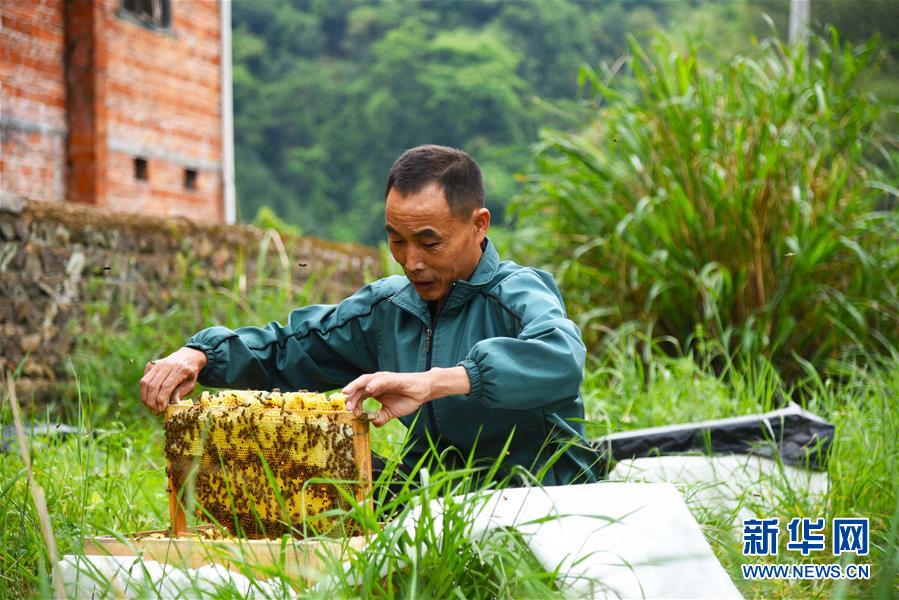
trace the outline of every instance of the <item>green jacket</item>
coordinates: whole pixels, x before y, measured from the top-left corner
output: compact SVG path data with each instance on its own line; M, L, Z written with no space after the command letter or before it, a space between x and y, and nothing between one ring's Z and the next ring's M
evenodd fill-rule
M433 367L464 366L472 387L469 395L444 397L426 404L418 413L401 419L412 431L413 445L404 462L410 467L427 449L427 432L441 449L453 445L466 457L474 446L476 459L496 459L514 428L514 436L503 465L521 465L536 473L558 446L575 441L542 478L545 485L596 480L590 468L595 457L583 438L583 403L579 392L586 353L578 327L566 317L562 296L549 273L501 260L489 239L482 257L470 279L456 281L437 319L432 322L427 303L420 298L406 277L394 276L375 281L336 305L314 305L293 310L285 327L274 321L264 328L246 327L233 330L217 325L197 333L186 345L204 351L209 361L199 376L201 384L217 387L324 391L341 387L362 374L378 371L421 372Z

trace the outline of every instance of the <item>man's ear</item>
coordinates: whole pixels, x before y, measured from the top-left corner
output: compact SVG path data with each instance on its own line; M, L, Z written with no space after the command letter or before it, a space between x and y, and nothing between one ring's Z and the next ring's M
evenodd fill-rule
M476 210L473 216L473 225L475 228L475 233L477 237L481 237L486 236L487 231L489 230L491 215L488 209L483 207Z

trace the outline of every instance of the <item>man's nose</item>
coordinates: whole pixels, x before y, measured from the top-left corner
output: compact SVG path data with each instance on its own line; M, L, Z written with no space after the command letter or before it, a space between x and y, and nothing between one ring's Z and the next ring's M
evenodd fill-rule
M405 259L403 264L406 272L419 272L425 270L425 264L423 260L423 253L417 249L413 248L408 248L405 254Z

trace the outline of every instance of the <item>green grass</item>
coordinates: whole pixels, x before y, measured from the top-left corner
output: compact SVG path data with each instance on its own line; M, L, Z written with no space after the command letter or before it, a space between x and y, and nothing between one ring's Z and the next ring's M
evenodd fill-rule
M468 539L477 500L454 501L451 496L473 492L472 467L450 471L432 463L427 477L415 488L409 482L395 498L387 498L385 487L375 486L376 509L348 498L349 508L336 512L347 520L367 525L374 533L364 553L347 551L348 565L342 566L334 556L326 556L332 578L324 586L310 592L313 596L344 596L369 595L443 597L459 592L465 597L544 597L558 595L552 574L543 571L515 531L497 531L479 541ZM91 406L83 406L85 434L58 439L34 438L29 441L35 476L44 490L60 554L80 553L83 536L116 535L167 527L168 519L162 428L141 420L129 425L106 421L102 431L95 428ZM0 511L2 515L0 597L15 598L50 592L48 561L22 463L16 453L8 453L0 458ZM302 580L291 579L281 564L262 569L237 557L234 561L236 570L254 578L261 573L281 579L283 584L302 589ZM376 524L399 520L417 506L423 508L418 526L409 530L399 527L377 528ZM429 499L447 496L442 515L427 512ZM384 445L392 430L377 433L376 447ZM5 410L0 421L4 426L12 421ZM224 587L220 593L229 598L234 591Z
M38 408L23 399L32 421L49 422L58 419L81 426L83 435L54 438L35 437L29 439L35 477L45 492L60 555L81 552L83 537L101 534L119 535L167 527L169 518L161 421L138 402L138 383L146 361L177 349L197 327L218 323L233 326L285 318L291 308L323 300L315 281L297 289L276 268L250 289L242 288L237 277L234 286L197 291L190 275L166 312L140 315L129 304L89 306L87 317L73 332L80 341L69 366L77 378L71 403ZM418 595L443 597L453 588L469 597L557 596L552 573L544 573L515 532L499 531L476 543L464 538L475 502L451 503L445 512L443 536L435 537L425 518L413 537L388 529L376 536L367 555L349 554L349 569L331 569L342 574L313 595ZM0 599L51 595L50 565L28 486L26 471L13 443L11 451L0 456ZM413 490L409 485L396 500L379 502L375 513L357 504L342 517L367 523L390 521L426 498L473 491L471 472L446 470L437 465L430 469L429 484ZM397 421L374 433L373 450L398 460L406 431ZM374 551L384 554L378 563L388 570L373 573L368 555ZM235 561L236 568L252 577L259 576L258 566ZM12 423L4 389L0 428ZM298 588L302 586L276 567L267 572ZM222 588L220 597L234 597L234 589ZM374 495L383 497L382 488L375 487ZM403 548L414 560L404 559Z
M780 516L783 522L793 516L865 516L871 518L873 579L868 582L742 582L739 572L741 541L728 516L691 506L716 553L746 597L890 597L897 583L897 487L899 483L899 406L893 397L899 386L899 358L893 357L865 370L855 367L838 382L820 378L812 370L795 389L784 389L772 369L735 367L726 375L714 375L694 358L673 358L657 352L646 360L632 336L625 336L593 357L584 388L591 434L700 419L739 415L771 408L777 394L793 394L812 410L830 419L838 427L830 465L831 491L821 502L782 492L773 504L751 506L762 516ZM84 397L77 413L85 434L56 440L36 437L30 441L36 479L45 491L60 554L78 552L83 536L114 532L118 534L164 527L168 520L161 427L137 407L119 408L117 421ZM514 532L502 531L481 541L466 538L472 503L450 503L442 520L445 537L437 538L426 522L411 532L385 528L366 552L351 555L348 570L338 570L325 595L449 596L457 590L466 597L509 597L558 595L550 574L539 567ZM49 591L47 559L21 459L13 452L0 455L0 597L20 597ZM430 498L471 490L469 473L434 468L424 489L408 489L401 494L402 505L385 501L378 512L355 515L361 520L384 520ZM383 450L396 449L401 428L374 431L374 446ZM0 422L10 424L9 411L4 408ZM790 554L782 552L779 561L789 560Z
M825 375L805 363L802 376L787 386L768 361L729 361L718 343L697 341L688 353L675 355L632 330L621 328L590 356L583 390L591 437L627 429L752 413L775 408L779 397L791 397L835 423L837 430L830 466L831 492L822 500L796 495L776 481L769 482L779 492L771 502L747 496L743 502L764 517L865 516L871 518L873 579L867 582L828 583L744 582L740 579L740 539L729 515L708 511L690 501L690 488L683 490L715 553L747 597L891 597L897 587L899 527L899 406L894 397L899 387L899 356L871 357L863 365L831 363ZM80 552L85 535L119 534L167 527L168 513L161 423L138 402L138 382L145 361L177 348L196 327L217 322L232 325L282 319L292 307L321 300L315 287L293 288L277 272L250 291L235 287L177 296L167 313L139 316L126 305L119 307L112 326L98 306L77 331L80 343L70 365L78 377L74 402L51 414L28 406L32 422L62 419L81 427L83 434L58 438L32 437L29 441L35 476L45 495L60 555ZM450 497L440 521L444 536L433 535L437 516L426 512L419 527L408 530L385 527L365 552L349 554L348 568L330 564L328 585L309 592L312 596L473 597L545 597L563 594L554 584L554 573L543 570L514 531L502 530L476 541L467 534L476 500L454 502L451 495L472 491L471 471L449 471L432 465L425 486L403 490L398 501L389 501L377 487L378 509L351 508L344 517L365 523L397 521L403 512L439 496ZM52 595L48 560L23 464L12 443L11 451L0 455L0 599ZM373 433L374 450L397 459L405 429L393 424ZM0 427L12 424L5 390L1 391ZM237 561L239 570L256 578L259 569ZM234 589L221 589L218 597L235 597ZM284 575L275 566L268 575ZM285 577L282 585L298 584Z
M555 273L572 314L576 316L589 346L595 346L610 329L638 323L657 339L684 348L698 336L719 341L731 352L766 356L788 378L797 377L795 354L820 366L826 359L867 352L881 353L899 344L899 245L896 131L883 130L881 116L896 111L873 96L867 88L886 52L872 42L857 47L842 41L834 30L831 39L813 37L808 48L795 49L773 38L758 43L747 53L714 61L706 57L699 42L690 41L681 48L662 38L646 49L633 42L621 72L582 71L588 104L582 108L578 132L543 130L527 192L517 203L522 235L516 240Z
M831 488L825 497L807 497L788 486L783 478L774 476L758 484L773 489L773 498L760 500L748 489L738 502L763 517L780 517L782 525L794 517L826 517L828 525L833 517L866 517L870 518L872 554L855 562L874 564L871 582L743 582L739 564L749 562L741 553L741 532L733 530L734 513L710 511L690 502L691 486L681 487L715 552L746 597L892 597L899 588L899 503L899 402L895 401L899 383L899 356L872 358L868 367L830 365L834 376L826 378L805 363L804 377L788 388L769 364L761 360L745 364L728 363L720 375L710 368L711 358L672 357L658 350L645 359L644 346L631 333L609 341L592 360L583 389L590 434L594 436L630 429L744 415L777 408L777 398L791 398L835 425L836 430L828 467ZM798 553L785 551L785 532L779 555L768 562L833 562L833 557L825 554L804 559Z

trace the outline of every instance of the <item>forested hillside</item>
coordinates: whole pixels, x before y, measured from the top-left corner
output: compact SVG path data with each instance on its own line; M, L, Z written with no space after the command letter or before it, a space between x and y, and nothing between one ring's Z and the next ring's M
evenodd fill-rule
M644 37L656 30L689 31L707 38L710 47L725 54L748 43L750 34L765 35L771 31L762 14L769 14L778 30L786 32L788 2L598 2L566 0L515 2L484 0L459 2L409 1L400 2L240 0L233 4L234 96L238 194L241 220L251 221L263 205L306 233L332 239L374 242L381 238L383 185L391 161L404 149L428 141L465 148L484 168L494 223L503 223L505 202L520 190L516 174L526 169L539 128L567 126L557 107L578 99L578 76L580 65L613 64L625 51L627 34ZM877 8L887 4L868 1L866 14L877 22Z

